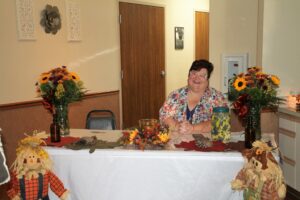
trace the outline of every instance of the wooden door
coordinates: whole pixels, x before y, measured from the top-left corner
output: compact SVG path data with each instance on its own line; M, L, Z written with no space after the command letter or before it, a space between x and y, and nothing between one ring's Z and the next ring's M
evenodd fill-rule
M122 81L122 96L123 118L123 128L131 127L137 125L140 118L154 118L158 119L159 110L165 99L165 80L164 75L165 65L164 12L164 8L130 3L119 2L120 22L121 57Z
M196 59L204 59L209 60L209 13L205 12L200 12L196 11L195 14L195 32L196 30L195 37L195 43L196 51L195 55Z

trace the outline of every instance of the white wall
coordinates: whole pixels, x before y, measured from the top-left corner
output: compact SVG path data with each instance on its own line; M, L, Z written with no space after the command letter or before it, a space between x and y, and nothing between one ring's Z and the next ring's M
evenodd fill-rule
M300 80L299 76L300 72L300 39L299 41L300 29L299 23L300 15L300 1L298 0L214 0L210 0L210 60L215 64L216 68L211 79L212 85L220 89L221 81L221 53L249 53L249 66L257 65L261 65L266 73L275 74L281 79L281 84L279 90L279 96L286 96L291 92L300 93Z
M80 76L89 92L101 92L121 89L120 80L120 52L119 35L118 12L118 0L77 0L80 6L81 12L82 41L78 42L71 42L67 41L65 1L59 0L33 0L34 4L34 20L36 32L36 40L32 41L24 41L18 40L17 31L17 25L15 0L0 0L0 20L2 25L0 28L0 64L0 104L11 103L36 99L35 87L34 85L41 73L57 66L66 65L71 70L77 72ZM140 1L128 1L133 2L149 4L157 4L165 7L166 33L166 92L168 93L173 90L186 84L187 72L194 58L194 10L209 11L209 0L142 0ZM40 13L44 8L46 4L58 6L61 14L62 22L62 29L55 35L45 33L39 24L40 18ZM185 29L185 46L183 50L174 50L174 26L183 26Z
M258 0L210 0L210 60L215 64L215 69L211 78L211 85L217 89L221 90L222 70L221 65L222 67L221 58L222 54L235 54L248 53L248 62L249 66L257 65L257 40L258 18Z
M300 0L265 0L264 11L263 46L263 53L262 60L265 71L279 76L281 80L280 93L281 96L286 96L292 91L300 94L300 38L299 40L300 32L300 28L299 24L300 16Z
M166 10L166 47L167 51L166 58L166 70L167 74L166 81L166 88L167 94L173 90L181 87L187 85L187 78L189 69L191 65L195 58L195 11L209 11L209 1L205 0L189 1L195 3L187 3L187 1L177 0L168 0ZM184 50L175 50L174 37L174 26L179 26L184 27Z

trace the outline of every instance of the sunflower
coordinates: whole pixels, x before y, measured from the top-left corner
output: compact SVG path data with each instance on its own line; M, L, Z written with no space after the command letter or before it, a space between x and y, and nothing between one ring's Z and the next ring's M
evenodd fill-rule
M136 130L138 129L134 130L131 132L130 133L129 140L132 141L133 141L137 134L138 134L138 130Z
M272 82L276 85L279 85L280 84L280 80L277 76L273 75L271 77Z
M245 79L246 78L241 77L239 78L238 78L234 81L233 85L236 90L239 91L244 90L242 89L246 88L246 85L247 83Z
M272 84L270 80L265 80L263 84L262 83L261 87L263 90L263 91L268 93L272 92L274 88L273 89Z
M74 72L70 72L69 75L71 78L71 80L78 81L80 80L79 76L75 73Z
M161 142L165 143L169 140L169 136L168 133L160 133L159 135L158 133L158 138L159 138Z
M49 73L45 73L41 74L39 81L40 84L47 83L49 79L50 75Z

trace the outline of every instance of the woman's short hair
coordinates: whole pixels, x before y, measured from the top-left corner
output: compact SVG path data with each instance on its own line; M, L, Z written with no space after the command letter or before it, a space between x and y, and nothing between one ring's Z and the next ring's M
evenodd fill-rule
M189 70L189 74L192 71L198 71L202 69L203 68L207 69L208 74L207 75L207 79L209 79L214 67L212 63L204 59L199 59L201 60L195 60L192 64Z

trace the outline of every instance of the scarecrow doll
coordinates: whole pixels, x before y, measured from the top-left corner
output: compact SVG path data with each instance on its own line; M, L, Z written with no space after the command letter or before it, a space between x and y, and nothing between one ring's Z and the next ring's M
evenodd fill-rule
M255 141L253 144L253 148L244 150L242 154L245 159L245 163L243 168L239 171L235 179L231 183L232 189L237 190L244 190L244 200L284 200L286 193L286 188L282 171L277 162L273 156L271 152L272 148L265 143L261 141Z
M16 151L17 157L12 166L11 179L11 189L8 190L7 193L10 199L15 200L49 200L48 194L48 190L49 186L54 193L62 200L67 199L68 191L64 188L63 184L55 174L51 170L51 161L48 154L41 146L43 142L42 140L36 137L29 136L20 141L19 146Z

